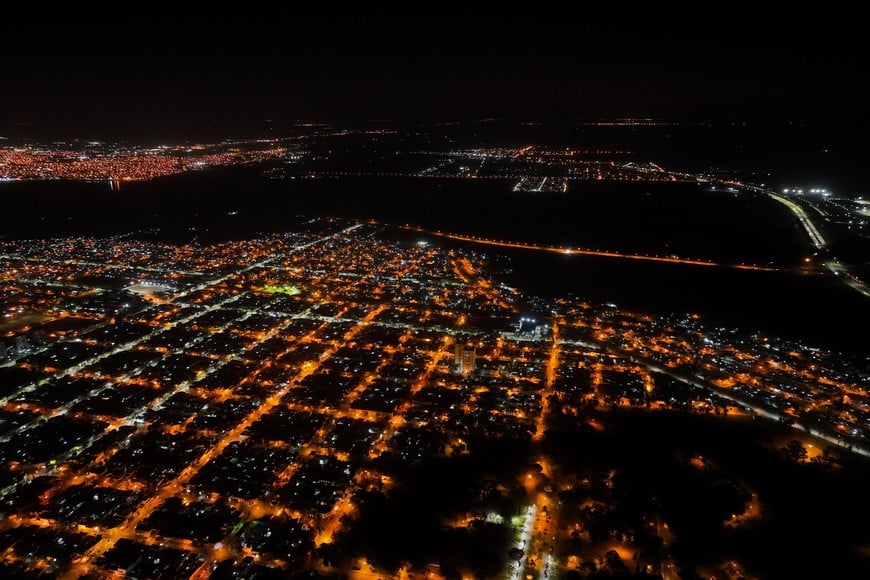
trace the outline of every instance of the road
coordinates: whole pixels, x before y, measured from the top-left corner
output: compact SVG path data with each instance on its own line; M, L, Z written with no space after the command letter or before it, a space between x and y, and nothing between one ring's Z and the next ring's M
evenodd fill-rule
M428 230L403 225L403 229L421 232L449 239L478 244L517 249L541 251L570 255L584 255L600 257L637 260L709 267L725 267L739 269L763 271L781 271L776 268L755 265L737 264L723 264L706 260L673 257L653 256L606 251L602 251L568 247L560 247L517 242L495 240Z
M773 199L785 205L794 213L809 236L812 242L817 249L824 249L828 244L823 236L813 223L805 211L797 204L787 199L772 192L768 191L767 195Z
M532 544L531 539L534 526L536 513L537 509L535 505L531 505L527 509L526 515L520 537L520 541L517 543L516 547L523 550L523 555L519 562L512 566L510 576L510 580L520 580L525 569L527 560L532 548Z
M633 359L644 365L647 369L665 374L682 382L710 391L718 396L750 409L758 415L778 421L794 421L794 417L773 412L767 409L748 402L725 391L693 377L678 373L651 360L640 357L637 353L627 351L606 343L596 343L581 341L566 341L561 344L606 350L622 357ZM797 422L792 422L792 426L844 449L870 458L870 449L854 445L847 447L836 437L809 428Z
M815 248L821 250L828 248L828 242L807 213L799 204L769 189L734 181L713 180L713 182L722 185L733 186L763 194L788 207L799 221L806 232ZM823 263L825 268L838 277L845 284L865 296L870 298L870 285L848 275L847 270L835 257Z
M540 574L540 578L548 580L553 573L557 563L552 553L554 549L559 518L557 503L551 496L554 492L550 486L554 474L549 462L540 447L550 409L548 402L556 381L561 342L558 328L564 321L558 317L552 324L552 335L549 339L550 343L550 352L545 369L544 388L541 392L542 408L536 422L536 430L532 438L534 453L533 462L541 466L541 474L529 473L524 483L528 493L533 494L534 502L528 509L519 547L524 553L522 558L515 568L511 568L511 580L518 580L524 571L528 574ZM544 491L537 491L542 485Z

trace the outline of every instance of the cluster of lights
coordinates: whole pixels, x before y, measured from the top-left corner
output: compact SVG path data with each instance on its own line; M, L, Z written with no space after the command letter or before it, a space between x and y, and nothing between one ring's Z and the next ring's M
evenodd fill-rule
M131 148L114 145L90 144L102 146L98 150L84 149L77 146L63 143L45 147L0 147L0 181L56 179L89 180L109 179L129 181L145 180L215 166L238 165L262 162L285 158L289 151L286 147L270 142L270 146L264 147L261 140L248 142L167 146L147 149L137 147Z
M793 193L794 194L804 194L805 190L801 188L784 188L782 192L785 194ZM825 188L812 188L807 191L812 194L817 194L830 195L830 192Z

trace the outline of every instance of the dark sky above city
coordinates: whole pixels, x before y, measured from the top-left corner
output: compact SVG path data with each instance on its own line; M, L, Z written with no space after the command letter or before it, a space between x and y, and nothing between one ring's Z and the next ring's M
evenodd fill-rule
M571 118L629 115L669 117L864 116L867 108L859 88L863 83L863 20L833 3L779 3L759 9L747 4L716 2L694 8L606 4L578 3L576 11L509 12L494 5L490 11L438 4L415 5L405 13L367 6L347 15L339 5L324 6L322 13L254 9L238 3L227 9L146 3L114 13L76 8L12 9L4 17L1 47L5 56L0 84L0 133L85 128L114 131L183 123L277 119L426 119L455 117L562 115Z

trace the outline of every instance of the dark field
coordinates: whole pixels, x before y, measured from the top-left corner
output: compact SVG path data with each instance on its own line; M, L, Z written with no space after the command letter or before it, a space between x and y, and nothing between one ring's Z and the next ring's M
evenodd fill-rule
M613 411L594 415L603 431L562 416L547 434L544 446L564 471L590 480L590 484L563 496L576 504L591 500L607 504L617 499L622 511L610 514L606 525L596 524L601 535L613 528L640 529L645 523L637 514L656 514L667 521L675 537L667 550L683 569L711 570L734 558L751 574L766 578L866 578L870 567L870 535L860 514L867 514L870 506L865 487L870 471L868 463L851 455L832 467L819 464L797 464L786 459L777 448L789 436L772 423L760 420L706 417L684 414ZM761 515L732 528L722 524L735 513L740 514L749 492L757 492ZM604 475L609 485L594 485Z
M762 272L689 266L468 246L492 256L507 256L494 262L497 279L533 294L556 296L572 293L593 301L609 302L651 313L696 312L721 325L805 340L811 344L850 351L860 350L844 329L859 329L870 323L870 312L863 298L830 276L808 276L792 272L811 249L787 208L766 197L710 190L708 185L657 183L605 183L574 181L566 193L511 192L513 181L377 178L267 180L255 177L248 168L218 170L123 185L121 191L111 192L105 184L53 182L1 184L6 210L2 230L7 237L52 237L66 235L115 235L133 232L179 242L239 239L267 231L287 231L310 215L327 215L379 220L395 224L531 243L667 256L676 255L734 264L743 262L779 266L784 272ZM429 236L431 242L448 245L452 242Z
M787 210L766 197L717 191L696 184L571 182L566 193L512 192L514 181L498 179L467 180L360 177L270 180L252 179L245 169L220 169L202 173L164 178L146 183L124 183L120 192L110 192L105 184L58 183L54 182L4 184L1 190L7 209L3 232L10 237L115 234L158 227L167 235L189 240L195 234L217 239L248 237L262 231L287 231L298 214L369 219L500 239L654 255L676 255L728 262L795 264L806 252L802 233Z

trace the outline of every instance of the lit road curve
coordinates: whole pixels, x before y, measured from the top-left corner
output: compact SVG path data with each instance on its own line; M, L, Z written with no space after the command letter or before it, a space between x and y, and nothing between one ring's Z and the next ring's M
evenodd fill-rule
M828 242L827 241L803 209L797 204L779 195L771 190L737 181L717 180L707 180L720 185L736 187L764 194L783 204L791 210L798 219L810 238L814 246L819 249L827 248ZM699 181L704 180L701 176L693 176Z
M768 192L768 195L773 199L785 205L794 213L809 236L816 248L823 249L828 245L826 240L810 219L801 206L781 196Z
M815 247L820 250L828 248L828 242L815 225L810 217L799 204L780 195L771 190L737 181L730 181L714 180L715 183L742 188L759 193L764 194L788 207L799 221ZM828 270L838 277L847 285L865 296L870 297L870 285L847 275L847 270L837 259L830 259L823 264Z

